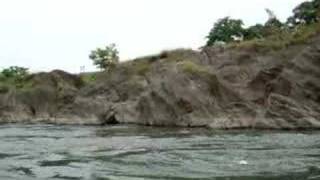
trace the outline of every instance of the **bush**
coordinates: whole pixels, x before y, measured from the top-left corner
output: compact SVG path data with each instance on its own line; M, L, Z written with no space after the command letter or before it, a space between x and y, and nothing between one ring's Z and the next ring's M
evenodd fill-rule
M6 78L23 78L27 76L28 74L28 69L26 68L16 66L12 66L8 68L2 70L1 74Z
M257 39L255 38L259 39L263 38L263 36L264 26L261 24L256 24L256 25L248 27L249 28L245 29L244 35L244 39L246 40Z
M283 29L282 30L267 37L259 39L255 39L244 41L240 43L233 43L229 44L229 48L235 47L236 48L242 49L253 50L259 52L267 52L271 50L280 50L289 46L290 45L295 45L305 43L311 38L319 33L320 33L320 23L312 23L314 24L306 25L299 25L295 27L295 28L291 30Z
M96 81L97 77L96 73L85 73L80 75L82 81L87 84L92 83Z
M24 82L29 74L28 69L26 68L15 66L11 66L11 67L4 69L0 72L0 81L4 82L5 84L9 84L18 88L20 88L24 86Z
M118 55L119 53L117 49L116 48L115 44L111 44L111 45L105 47L105 49L98 48L95 50L91 51L89 58L93 60L93 64L97 66L98 66L98 68L106 70L110 70L114 68L119 61L119 57Z

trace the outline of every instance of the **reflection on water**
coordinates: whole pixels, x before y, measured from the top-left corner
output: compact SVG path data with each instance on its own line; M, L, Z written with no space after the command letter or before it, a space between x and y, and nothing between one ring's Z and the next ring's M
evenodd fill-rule
M308 180L320 180L320 133L316 132L301 133L303 132L255 132L251 131L233 132L216 131L205 129L176 129L127 126L99 127L63 126L43 125L1 125L0 130L0 179L17 179L21 180L48 179L70 179L117 180L121 179L138 180L164 179L181 180L193 179L228 180L291 180L295 179Z

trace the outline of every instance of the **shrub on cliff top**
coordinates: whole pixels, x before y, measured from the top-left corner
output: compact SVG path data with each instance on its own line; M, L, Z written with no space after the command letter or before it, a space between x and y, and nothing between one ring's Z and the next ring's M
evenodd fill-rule
M105 70L110 70L116 66L117 63L118 65L119 59L118 53L119 55L119 53L117 49L116 48L115 44L111 44L111 45L105 47L104 49L98 48L95 50L91 51L90 55L89 56L90 59L93 60L93 64L97 66L98 66L98 68Z
M208 46L214 45L217 42L221 41L226 43L234 41L234 38L237 37L241 37L244 35L244 31L243 24L242 20L238 19L232 19L228 17L226 17L217 21L207 37L208 38L207 45Z
M226 47L244 49L250 50L249 49L256 51L263 52L267 52L271 50L280 50L289 46L292 45L302 44L307 42L313 37L320 33L320 23L312 23L314 24L306 25L297 25L294 29L289 31L284 29L268 37L260 39L254 39L245 41L238 43L231 43Z
M18 87L22 87L25 79L29 74L28 69L26 68L15 66L11 66L11 67L4 69L0 72L0 81L5 82L5 84L9 84Z
M22 78L26 76L27 74L28 76L28 69L26 68L15 66L11 66L11 67L4 69L3 69L1 73L3 77L8 78Z

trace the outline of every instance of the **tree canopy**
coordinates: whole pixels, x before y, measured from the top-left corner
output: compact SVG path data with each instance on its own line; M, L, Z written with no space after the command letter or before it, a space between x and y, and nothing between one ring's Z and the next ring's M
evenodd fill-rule
M251 26L246 29L245 28L244 39L247 40L258 38L257 39L263 38L264 25L260 24L256 24L256 25Z
M207 44L205 45L209 46L213 45L218 42L223 42L227 43L239 40L243 40L260 39L269 36L282 30L284 26L284 24L278 20L278 19L272 10L266 9L267 14L268 13L269 17L268 21L266 23L262 24L258 24L245 28L243 26L243 21L239 19L231 19L230 17L226 17L218 20L214 25L214 26L209 33L207 37Z
M4 68L1 72L2 76L4 76L6 78L22 78L26 76L27 74L28 76L28 69L23 67L13 66L10 67L5 69Z
M207 46L210 46L219 41L228 42L230 42L234 40L234 37L242 37L244 34L244 30L242 26L243 26L243 21L239 19L231 19L230 17L226 17L217 21L207 37L207 39L208 37Z
M296 7L293 11L293 16L292 16L288 19L288 23L292 25L303 24L309 24L313 23L318 22L320 21L320 0L315 0L311 1L307 1L302 3Z
M119 53L117 49L116 48L115 44L111 44L107 46L104 49L98 48L95 50L91 51L89 58L93 60L93 64L97 66L101 69L108 70L112 69L119 61L119 57L118 55Z

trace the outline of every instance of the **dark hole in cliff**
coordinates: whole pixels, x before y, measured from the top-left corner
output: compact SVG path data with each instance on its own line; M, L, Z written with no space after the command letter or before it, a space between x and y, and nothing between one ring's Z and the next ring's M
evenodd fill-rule
M320 94L317 98L316 102L320 103Z
M179 107L180 107L186 111L186 113L191 113L193 112L193 108L190 102L186 100L181 98L177 103Z
M62 99L64 103L65 104L69 104L73 103L75 98L74 95L68 94L64 95L63 95Z
M129 97L128 93L124 92L123 93L119 93L120 99L120 101L126 101Z
M116 118L115 115L111 115L111 116L107 118L103 121L102 125L114 125L119 124L119 122Z
M33 117L34 116L36 115L36 111L34 107L32 106L30 106L30 110Z

